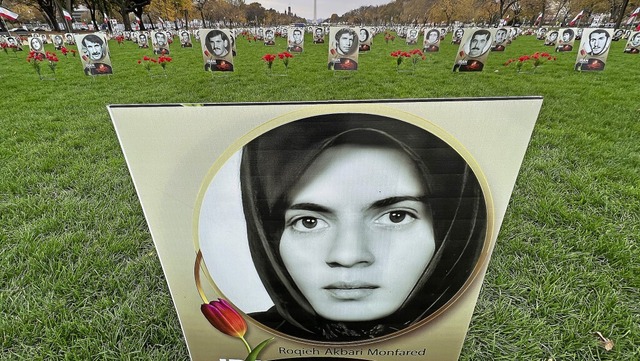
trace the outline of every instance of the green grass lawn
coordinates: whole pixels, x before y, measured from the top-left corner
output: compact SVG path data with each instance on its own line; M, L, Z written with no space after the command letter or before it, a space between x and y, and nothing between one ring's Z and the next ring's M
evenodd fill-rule
M292 59L287 77L267 77L262 55L285 50L285 40L270 48L238 38L235 73L224 76L204 72L199 48L183 49L173 45L167 78L151 78L137 61L152 51L138 49L135 44L110 42L114 75L94 79L84 76L79 58L61 56L55 81L41 81L25 59L28 52L0 54L0 334L2 338L1 360L185 360L188 356L179 325L148 229L106 108L108 104L139 103L259 102L343 99L379 99L543 95L545 100L498 240L463 350L461 360L640 360L640 217L640 97L640 56L623 54L624 41L613 43L605 72L589 73L573 72L576 53L559 53L557 61L546 63L533 74L523 74L502 65L507 59L548 49L533 37L520 37L502 53L492 53L482 73L451 73L457 47L444 42L440 53L429 55L413 74L397 73L391 51L410 48L398 40L387 45L379 34L370 53L361 55L359 71L338 77L326 69L327 45L313 45L308 36L305 52ZM604 350L594 333L599 332L616 342L612 351ZM274 68L281 71L283 65L276 60Z

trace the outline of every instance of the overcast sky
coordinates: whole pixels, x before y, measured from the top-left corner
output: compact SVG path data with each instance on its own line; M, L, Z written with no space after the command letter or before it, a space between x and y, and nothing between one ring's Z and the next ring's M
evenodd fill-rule
M317 6L317 14L318 18L325 19L330 17L334 13L342 15L348 11L358 8L365 5L379 5L392 2L394 0L316 0ZM284 12L290 6L293 13L308 19L313 19L313 0L244 0L248 4L254 2L258 2L266 9L272 8L280 12Z

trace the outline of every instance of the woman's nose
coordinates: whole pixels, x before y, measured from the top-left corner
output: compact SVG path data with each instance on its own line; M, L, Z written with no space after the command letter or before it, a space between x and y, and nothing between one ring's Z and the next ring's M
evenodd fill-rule
M330 267L348 267L367 266L375 262L375 257L372 252L366 231L354 226L343 227L333 240L326 256L325 261Z

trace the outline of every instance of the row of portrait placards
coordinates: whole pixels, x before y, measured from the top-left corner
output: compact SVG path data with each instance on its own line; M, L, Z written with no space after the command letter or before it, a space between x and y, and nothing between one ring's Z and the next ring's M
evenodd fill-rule
M616 30L605 28L562 28L550 31L542 27L537 34L538 38L544 40L545 45L554 47L556 52L572 52L575 48L575 40L580 40L575 65L575 70L588 71L604 70L612 41L616 41ZM456 28L452 34L452 43L459 46L454 62L453 71L465 72L482 71L491 51L504 51L520 32L511 27L498 28ZM317 27L312 36L315 44L323 44L328 37L328 48L327 69L339 71L343 70L352 71L358 69L358 54L370 51L373 45L372 41L376 31L374 27L330 27L325 35L325 28ZM105 33L83 34L65 33L67 34L52 34L48 38L36 33L27 39L31 51L44 54L44 44L50 40L58 50L65 45L77 45L86 75L113 74L108 48L108 37ZM178 33L181 47L192 47L192 35L200 41L205 71L234 71L234 64L236 31L231 29L201 29L197 31L183 31ZM148 48L150 39L155 54L169 55L173 32L153 31L151 32L134 32L127 35L142 48ZM434 28L422 28L423 51L429 53L439 52L444 29ZM287 50L293 53L300 53L304 51L304 27L289 27L287 33ZM620 38L628 38L624 53L636 54L640 53L640 31L623 34ZM20 37L0 37L0 43L15 45L21 50L22 41ZM271 33L275 30L271 28L260 28L263 32L265 45L269 45L273 39ZM407 40L412 38L414 28L407 32Z

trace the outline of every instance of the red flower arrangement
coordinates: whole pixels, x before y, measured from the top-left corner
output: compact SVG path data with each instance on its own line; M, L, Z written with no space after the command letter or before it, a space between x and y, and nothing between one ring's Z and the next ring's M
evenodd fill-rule
M67 55L70 51L66 47L62 46L60 50L65 57L67 57Z
M395 58L396 58L397 67L399 67L402 63L405 57L406 58L411 58L411 53L406 51L400 50L396 50L398 51L391 52L391 54L390 55Z
M287 51L286 51L278 54L279 59L281 59L282 60L284 65L285 65L285 69L288 69L289 59L294 57L293 56L293 55Z
M275 60L276 56L277 55L270 54L266 54L260 59L264 60L267 64L268 69L271 70L272 68L273 61Z
M395 36L388 32L385 32L384 37L385 43L387 43L387 45L389 41L393 41L392 42L395 40Z
M55 76L55 71L57 64L59 60L56 53L47 51L45 54L46 59L49 61L49 64L48 64L51 70L54 74Z
M30 51L26 59L27 62L30 63L40 78L41 78L41 62L45 60L45 55L41 53L36 52L32 50L33 51Z
M158 58L158 64L160 64L164 71L165 70L166 72L166 65L173 60L172 59L172 58L168 56L162 55Z
M410 59L414 70L419 60L426 60L426 57L422 51L422 50L416 48L409 51L398 50L390 53L390 55L396 59L396 65L398 70L405 58Z
M518 72L521 72L523 67L525 63L530 62L532 65L534 73L536 69L546 61L554 61L558 58L553 56L546 52L537 52L531 55L523 55L516 59L510 59L505 62L503 66L508 66L513 63L516 63L516 68Z
M8 49L12 49L14 53L15 54L18 50L18 46L14 44L10 44L5 42L5 43L0 44L0 46L4 52L8 54Z
M115 39L119 45L122 45L125 39L124 35L119 35L115 37Z
M31 64L41 80L43 79L41 72L41 63L46 60L48 61L48 65L54 75L55 75L55 71L57 64L59 60L56 54L52 52L47 51L45 54L33 51L30 51L26 59L27 62Z

